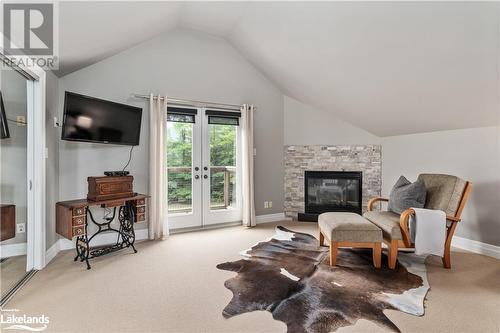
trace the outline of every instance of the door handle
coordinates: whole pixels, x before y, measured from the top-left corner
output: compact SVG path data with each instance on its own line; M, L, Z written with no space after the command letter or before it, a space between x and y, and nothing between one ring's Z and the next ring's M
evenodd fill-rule
M206 179L208 178L208 175L204 175L203 178Z
M201 177L199 175L195 175L195 179L199 179Z

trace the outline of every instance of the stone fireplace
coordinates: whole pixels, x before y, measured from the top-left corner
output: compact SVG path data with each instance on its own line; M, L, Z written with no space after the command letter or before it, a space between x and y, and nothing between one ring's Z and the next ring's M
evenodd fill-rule
M286 216L294 219L307 220L313 220L319 213L327 211L351 211L357 213L363 213L366 209L368 200L375 196L380 196L381 190L381 145L337 145L333 146L315 145L306 146L285 146L284 158L285 170L285 196L284 211ZM308 183L306 188L306 174Z

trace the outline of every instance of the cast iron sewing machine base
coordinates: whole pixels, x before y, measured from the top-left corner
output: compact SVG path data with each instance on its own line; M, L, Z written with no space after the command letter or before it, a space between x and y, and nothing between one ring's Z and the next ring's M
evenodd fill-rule
M87 269L90 269L89 259L105 255L126 248L131 247L136 254L137 252L134 246L135 238L134 226L135 214L133 206L129 203L124 206L119 207L118 219L120 226L118 230L111 227L111 224L115 218L117 207L114 207L112 217L105 217L102 223L96 222L89 208L86 208L86 212L85 233L76 239L76 255L73 261L77 261L79 257L81 262L85 261L87 265ZM108 233L110 232L117 233L117 240L115 244L97 247L91 247L90 243L95 236L102 233ZM88 234L88 222L89 218L98 227L98 231L93 234L89 239Z

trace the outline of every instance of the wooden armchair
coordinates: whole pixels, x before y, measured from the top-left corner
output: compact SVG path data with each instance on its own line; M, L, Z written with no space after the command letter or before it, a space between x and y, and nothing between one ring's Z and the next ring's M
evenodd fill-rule
M447 216L447 233L445 245L444 255L442 259L444 268L451 268L451 264L450 251L452 238L456 227L460 219L462 212L472 187L471 183L454 176L438 174L422 174L417 178L423 180L427 191L426 202L424 208L443 210ZM411 241L409 229L409 219L415 212L411 208L404 211L399 215L392 212L384 211L373 211L374 203L382 201L389 201L385 198L376 197L371 199L368 203L368 210L363 216L382 229L385 243L389 246L389 268L394 269L397 261L397 253L399 248L413 248L414 245Z

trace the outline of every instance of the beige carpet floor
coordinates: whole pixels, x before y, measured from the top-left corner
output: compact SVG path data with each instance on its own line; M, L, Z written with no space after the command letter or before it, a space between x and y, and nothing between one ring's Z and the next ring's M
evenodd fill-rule
M87 271L82 263L73 263L73 251L62 252L42 271L37 273L29 283L8 303L8 308L16 308L27 314L34 315L46 314L50 319L48 331L69 332L286 332L286 327L283 323L273 320L270 313L262 311L245 314L228 319L223 318L221 312L231 298L231 292L224 287L224 281L235 273L215 269L217 263L239 259L238 252L272 235L277 223L260 225L255 228L234 227L173 235L166 241L137 243L138 253L134 254L127 250L92 260L92 270ZM453 268L449 270L443 269L439 258L429 258L427 264L431 289L427 297L425 317L416 317L396 311L385 311L403 332L500 332L500 261L487 257L465 252L454 251L452 257ZM355 326L343 328L336 332L380 332L384 330L370 322L361 319ZM316 224L284 222L279 223L298 231L316 233Z

